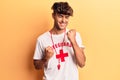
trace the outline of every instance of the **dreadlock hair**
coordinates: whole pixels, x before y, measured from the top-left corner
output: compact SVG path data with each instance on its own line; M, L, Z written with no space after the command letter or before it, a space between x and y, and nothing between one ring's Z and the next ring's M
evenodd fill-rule
M66 15L73 16L73 10L67 2L55 2L51 8L52 9L54 14L59 13L57 14L62 14Z

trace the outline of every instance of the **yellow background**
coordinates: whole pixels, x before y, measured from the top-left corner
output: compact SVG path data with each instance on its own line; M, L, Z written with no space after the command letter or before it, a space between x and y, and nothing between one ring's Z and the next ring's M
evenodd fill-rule
M32 59L34 51L36 40L39 35L48 30L52 28L53 22L53 20L51 16L51 7L55 0L5 0L1 0L0 3L0 80L40 80L42 75L41 71L37 71L34 69ZM120 1L118 0L67 0L74 10L74 16L70 18L70 23L68 28L73 28L77 29L77 31L81 33L82 39L85 46L86 47L85 52L87 60L86 65L83 69L79 68L79 70L80 80L120 80ZM57 1L66 1L64 0L56 0Z

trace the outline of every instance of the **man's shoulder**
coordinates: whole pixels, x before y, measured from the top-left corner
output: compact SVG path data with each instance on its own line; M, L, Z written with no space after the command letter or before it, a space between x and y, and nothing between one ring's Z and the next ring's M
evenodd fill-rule
M45 32L38 36L37 40L39 40L46 39L49 35L50 37L50 34L48 30L47 32Z

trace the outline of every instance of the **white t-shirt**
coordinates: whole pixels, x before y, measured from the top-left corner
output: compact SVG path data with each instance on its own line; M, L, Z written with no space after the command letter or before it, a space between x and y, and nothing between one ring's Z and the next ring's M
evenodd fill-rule
M43 80L76 80L80 79L78 77L78 70L76 61L73 49L71 44L67 37L67 35L66 36L65 33L64 33L57 35L52 35L52 39L51 38L51 33L49 32L47 32L38 37L37 41L34 55L33 59L38 60L42 59L42 58L44 54L45 48L49 46L53 47L54 53L54 54L50 59L44 68L44 75ZM82 41L79 33L77 31L76 34L76 41L80 48L81 47L85 47L82 45ZM60 61L60 69L58 69L57 65L59 64ZM65 35L65 38L64 42L63 43L64 36ZM63 45L63 51L59 51L62 49L62 48ZM54 42L54 46L52 40L53 39ZM68 29L66 32L67 33ZM59 53L61 52L61 54Z

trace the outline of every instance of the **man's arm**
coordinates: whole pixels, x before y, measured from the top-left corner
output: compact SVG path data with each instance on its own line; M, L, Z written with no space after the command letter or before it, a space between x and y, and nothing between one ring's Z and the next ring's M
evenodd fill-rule
M81 49L75 41L73 44L72 42L74 52L75 54L75 58L76 56L77 62L78 64L81 68L85 66L85 64L86 58L82 47Z
M40 70L38 69L42 69L53 55L54 53L52 47L48 46L45 50L45 54L43 58L40 60L35 60L34 58L34 63L35 69Z
M71 42L71 44L72 44L75 55L76 59L78 64L81 68L85 66L85 64L86 58L84 53L83 48L80 48L77 43L75 38L76 34L76 31L73 29L68 32L68 37Z
M43 60L34 60L34 65L35 69L40 70L38 69L43 69L45 65L47 62L47 60L45 59L41 59Z

